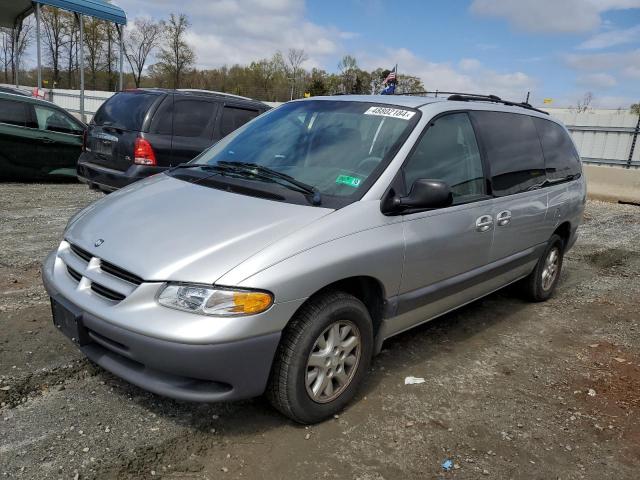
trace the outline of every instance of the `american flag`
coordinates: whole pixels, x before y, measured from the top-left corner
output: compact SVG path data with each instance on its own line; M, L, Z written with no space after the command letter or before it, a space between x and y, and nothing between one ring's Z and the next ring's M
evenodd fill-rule
M381 84L385 85L388 83L395 83L397 79L396 71L397 67L396 65L393 70L391 70L389 74L387 76Z

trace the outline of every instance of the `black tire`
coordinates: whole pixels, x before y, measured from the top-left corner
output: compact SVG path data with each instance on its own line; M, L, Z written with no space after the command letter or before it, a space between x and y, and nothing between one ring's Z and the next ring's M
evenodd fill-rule
M562 268L564 249L564 240L559 236L554 234L549 240L545 249L532 273L522 281L523 292L527 299L534 302L540 302L545 301L551 297L554 293L560 277ZM555 249L557 253L557 266L554 278L550 284L545 285L544 277L546 263L551 253Z
M373 332L372 323L368 310L360 300L344 292L333 291L318 295L302 306L285 329L273 363L266 395L273 406L283 414L295 421L304 424L316 423L332 416L342 410L354 396L368 369L372 357L373 341ZM314 400L308 392L306 384L309 358L318 338L333 324L345 321L355 326L360 338L360 347L359 359L350 374L350 380L336 398L321 404Z

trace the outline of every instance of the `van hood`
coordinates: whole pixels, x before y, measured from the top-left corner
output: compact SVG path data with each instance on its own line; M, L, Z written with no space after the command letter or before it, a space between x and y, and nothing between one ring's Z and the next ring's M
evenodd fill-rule
M73 220L65 233L66 240L81 247L94 255L141 277L147 281L178 281L211 284L234 267L266 247L334 210L329 209L285 203L228 192L179 180L165 175L158 175L111 194L90 206Z

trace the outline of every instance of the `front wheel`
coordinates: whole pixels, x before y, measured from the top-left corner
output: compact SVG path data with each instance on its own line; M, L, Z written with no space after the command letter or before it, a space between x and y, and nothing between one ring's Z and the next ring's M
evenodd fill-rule
M373 341L372 322L368 311L360 300L344 292L329 292L316 297L303 306L285 330L274 361L267 391L267 395L273 406L285 415L300 423L315 423L336 414L353 398L368 368L372 354Z
M543 254L539 260L534 270L528 277L523 280L523 287L525 295L532 301L538 302L546 300L552 296L559 280L563 261L564 245L562 238L554 234L550 239Z

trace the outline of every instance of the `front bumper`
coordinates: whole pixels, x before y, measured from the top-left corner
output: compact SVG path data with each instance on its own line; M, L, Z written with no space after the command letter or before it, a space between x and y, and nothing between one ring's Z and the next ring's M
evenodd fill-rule
M281 336L280 332L270 333L240 340L213 344L190 344L151 337L115 325L82 308L61 294L54 284L52 263L56 259L53 252L45 261L42 269L44 286L52 299L76 314L85 340L79 348L90 360L123 379L146 390L175 399L200 402L210 402L242 399L261 395L265 390L273 358Z
M91 187L95 187L107 191L114 191L149 176L165 171L167 168L163 167L149 166L133 164L127 170L123 171L113 169L91 163L91 157L83 152L78 159L77 168L77 176L80 181L87 184Z

